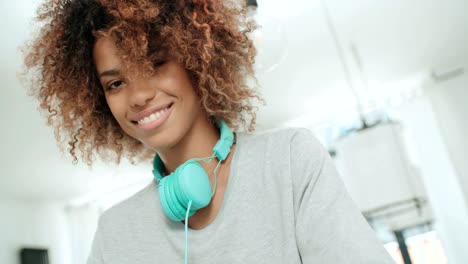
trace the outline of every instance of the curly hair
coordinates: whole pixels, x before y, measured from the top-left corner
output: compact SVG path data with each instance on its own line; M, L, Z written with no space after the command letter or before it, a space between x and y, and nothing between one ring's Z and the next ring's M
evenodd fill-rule
M127 70L143 71L151 75L162 52L171 56L187 70L192 81L195 92L200 98L202 106L211 118L223 118L235 131L242 127L253 132L256 121L256 109L254 99L264 102L250 83L257 84L253 67L256 51L247 34L256 28L255 23L247 18L245 6L236 1L224 0L130 0L123 1L105 0L57 0L44 2L37 12L37 20L44 24L36 37L26 46L25 59L25 74L31 81L30 93L40 101L40 110L48 116L48 124L54 126L56 139L62 151L67 147L74 163L78 162L78 150L82 159L91 166L96 154L103 158L120 162L122 156L128 158L132 163L149 159L149 153L142 143L124 133L113 116L108 106L94 66L92 50L97 37L101 35L113 35L120 57Z

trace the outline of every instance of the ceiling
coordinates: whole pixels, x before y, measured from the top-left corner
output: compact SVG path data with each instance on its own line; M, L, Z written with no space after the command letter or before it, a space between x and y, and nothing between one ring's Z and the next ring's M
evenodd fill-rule
M362 0L348 1L330 0L326 2L342 50L344 60L351 73L351 84L363 93L363 83L367 82L375 92L407 79L423 75L431 69L466 61L468 54L467 46L468 40L468 3L464 0L406 0L384 1ZM55 144L52 129L46 126L44 118L37 113L37 104L28 96L16 77L16 72L21 68L21 56L18 46L31 36L32 19L38 0L1 1L1 72L4 94L1 98L1 117L4 124L1 131L0 198L38 200L68 200L93 192L101 192L134 182L150 181L152 175L148 166L133 167L126 163L117 168L99 163L91 170L82 165L71 165L70 159L62 157ZM302 126L310 126L331 118L335 115L344 115L353 111L355 103L332 35L326 22L323 1L297 0L286 1L274 0L258 0L259 11L265 22L263 32L264 36L263 53L259 60L270 66L279 64L269 71L261 69L258 76L261 86L260 90L268 104L259 111L258 129L261 130L279 126L302 117ZM362 72L360 73L356 58L360 60ZM271 61L274 56L282 59ZM354 45L355 53L351 52Z

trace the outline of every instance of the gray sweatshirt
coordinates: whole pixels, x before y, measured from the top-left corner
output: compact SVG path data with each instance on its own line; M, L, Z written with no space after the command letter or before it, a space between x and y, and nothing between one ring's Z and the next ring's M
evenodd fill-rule
M286 263L290 264L303 263L307 264L316 263L394 263L391 259L349 196L328 153L308 129L288 128L256 134L237 133L236 149L233 154L228 182L221 207L214 221L205 228L198 230L188 229L188 263ZM87 264L133 264L184 263L185 236L183 223L170 220L164 213L160 205L156 184L153 182L133 196L108 210L100 218Z

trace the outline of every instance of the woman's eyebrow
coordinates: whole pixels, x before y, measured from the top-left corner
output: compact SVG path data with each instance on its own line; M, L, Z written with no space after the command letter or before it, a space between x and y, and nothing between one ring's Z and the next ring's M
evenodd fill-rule
M120 75L120 70L116 69L110 69L112 70L107 70L102 72L99 74L99 78L100 78L104 76L113 76Z

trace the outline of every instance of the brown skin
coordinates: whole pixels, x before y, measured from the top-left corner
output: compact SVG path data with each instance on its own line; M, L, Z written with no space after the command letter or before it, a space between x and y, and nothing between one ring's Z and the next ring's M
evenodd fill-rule
M119 163L122 157L134 162L150 162L156 152L161 156L168 173L190 158L210 156L213 147L219 137L219 131L208 121L208 116L222 119L235 131L243 128L253 132L256 121L256 110L255 101L263 102L248 80L255 81L253 66L256 52L252 42L246 35L255 28L255 24L246 17L246 11L237 0L130 0L122 1L100 0L44 0L36 15L42 29L25 46L25 70L26 83L30 83L30 93L37 98L49 124L55 127L56 138L62 149L67 149L77 163L79 158L91 166L97 157ZM235 147L218 170L217 189L209 206L198 211L190 220L190 228L201 229L213 221L221 205L233 154ZM136 129L131 120L136 113L151 106L164 104L173 101L174 111L163 125L149 133ZM201 164L208 173L212 183L216 159L209 164ZM111 69L117 69L120 73L103 77L98 74ZM116 40L117 50L113 41L100 39L108 35ZM115 90L103 92L110 82ZM161 57L166 57L166 63L159 64Z
M104 36L98 38L93 49L93 56L97 72L105 94L106 101L114 117L119 125L126 134L142 143L148 148L158 153L162 160L168 173L172 172L184 162L194 157L206 157L212 155L212 149L220 137L219 130L208 120L208 115L199 102L200 98L195 92L191 81L185 68L173 60L169 60L159 65L154 75L145 78L142 74L135 74L131 76L126 72L118 55L118 51L113 38ZM210 205L199 210L190 219L189 224L192 229L201 229L211 223L216 216L222 203L224 192L226 188L229 169L235 146L226 160L220 167L217 178L217 188ZM155 105L162 105L168 103L173 103L171 114L165 122L151 131L145 131L138 127L132 120L136 114ZM212 186L214 185L214 177L213 172L219 160L215 159L208 164L200 163L208 173ZM112 74L102 74L105 72L112 72Z
M256 102L263 102L251 84L255 85L253 66L256 49L246 35L256 27L246 16L246 11L237 0L130 0L122 1L100 0L45 0L36 14L42 29L25 45L25 83L30 84L30 93L37 98L49 124L55 127L56 138L62 150L68 150L76 163L80 159L90 165L98 158L119 163L123 157L133 162L151 162L154 151L124 131L111 112L93 62L92 51L97 38L104 36L115 37L121 60L127 72L159 71L159 59L167 54L187 71L196 93L200 98L200 104L208 115L223 119L235 131L243 129L253 132L256 121ZM156 104L174 97L157 97ZM166 141L166 135L161 134L153 139ZM184 131L194 123L184 123Z

